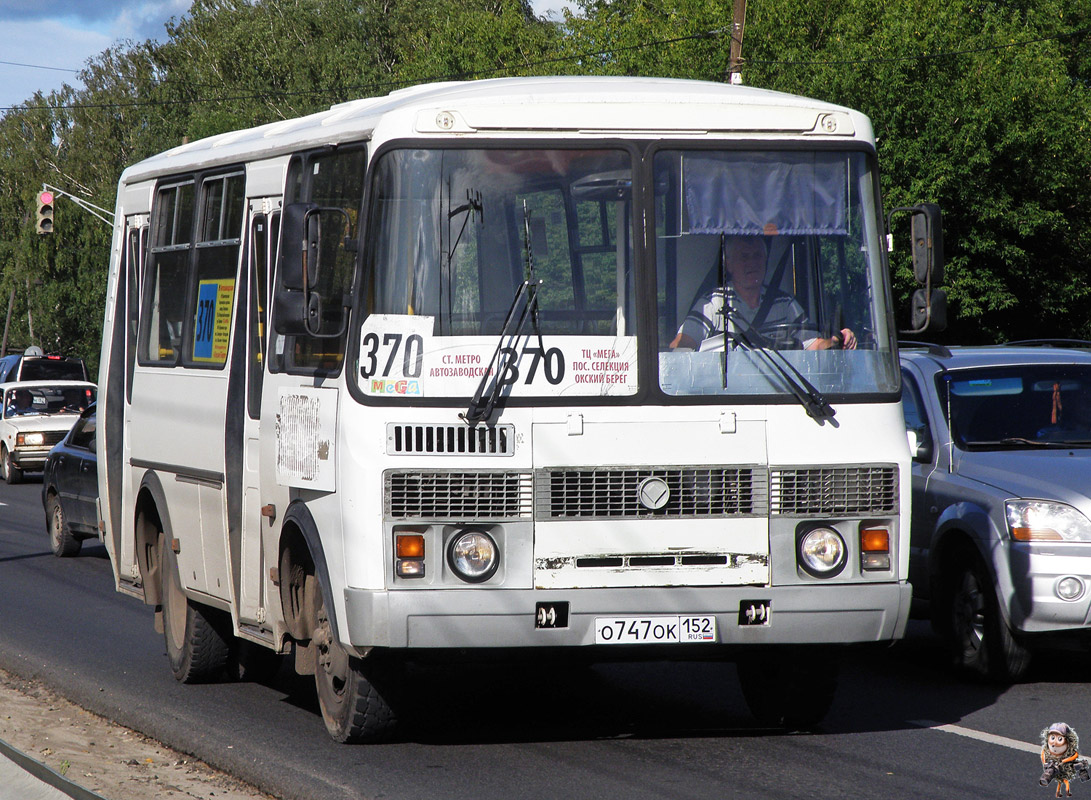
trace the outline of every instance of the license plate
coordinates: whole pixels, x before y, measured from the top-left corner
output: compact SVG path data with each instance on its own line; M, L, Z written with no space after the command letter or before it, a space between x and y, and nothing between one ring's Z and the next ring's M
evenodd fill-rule
M712 616L657 616L653 617L596 617L596 644L641 644L700 643L716 642L716 618Z

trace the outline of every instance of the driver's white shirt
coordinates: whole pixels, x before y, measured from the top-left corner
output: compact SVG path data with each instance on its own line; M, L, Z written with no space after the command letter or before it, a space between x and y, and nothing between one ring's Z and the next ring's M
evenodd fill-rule
M726 300L734 317L743 319L742 334L746 334L750 326L757 322L757 329L767 326L790 324L801 325L800 330L789 332L792 337L800 340L803 347L807 347L817 336L817 331L811 328L804 311L794 297L780 290L774 290L775 294L766 303L766 287L762 286L762 294L757 307L750 307L736 292L732 286L717 288L698 299L679 329L679 333L683 334L699 344L710 337L721 334L726 330L733 332L740 330L732 320L725 323L724 305ZM768 310L761 321L755 319L760 309L767 304Z

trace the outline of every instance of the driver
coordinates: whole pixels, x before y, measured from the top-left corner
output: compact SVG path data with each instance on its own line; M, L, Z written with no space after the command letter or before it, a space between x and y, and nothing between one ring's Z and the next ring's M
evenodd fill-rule
M765 286L767 251L764 238L756 236L736 236L725 239L723 258L730 285L717 288L697 300L670 344L670 349L683 348L696 349L702 341L723 333L725 328L724 304L726 300L734 314L749 324L754 324L759 332L762 327L787 326L800 332L814 332L798 302L790 295L780 290ZM800 342L806 350L817 350L840 346L846 349L856 349L857 341L852 330L846 328L828 338L810 336ZM763 307L765 311L761 319L755 319Z

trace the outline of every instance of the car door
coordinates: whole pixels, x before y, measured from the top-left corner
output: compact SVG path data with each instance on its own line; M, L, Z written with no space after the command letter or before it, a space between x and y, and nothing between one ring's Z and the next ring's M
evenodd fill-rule
M912 489L910 581L914 588L914 596L918 598L928 597L928 562L931 540L938 512L929 490L929 481L937 466L936 460L939 454L938 435L943 426L930 418L919 377L908 369L903 369L902 396L902 406L907 432L915 435L917 447L913 455L911 485Z
M96 444L96 415L93 409L83 415L74 428L71 439L74 452L79 454L79 465L76 480L76 494L74 508L76 508L80 523L98 534L98 523L96 505L98 492Z
M75 424L57 453L53 457L53 477L63 510L70 526L79 529L83 529L94 524L92 512L89 516L83 496L87 491L87 463L90 453L87 446L87 437L84 433L87 419L82 416ZM93 481L95 468L93 457L90 466ZM93 425L91 435L93 441ZM94 491L97 494L97 485Z

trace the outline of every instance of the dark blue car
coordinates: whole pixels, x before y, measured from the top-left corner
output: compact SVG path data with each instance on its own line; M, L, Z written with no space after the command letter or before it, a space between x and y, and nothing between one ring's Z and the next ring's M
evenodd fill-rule
M52 552L59 557L73 556L79 553L84 539L99 538L97 503L96 406L93 404L82 413L65 438L50 450L44 469L42 496Z

